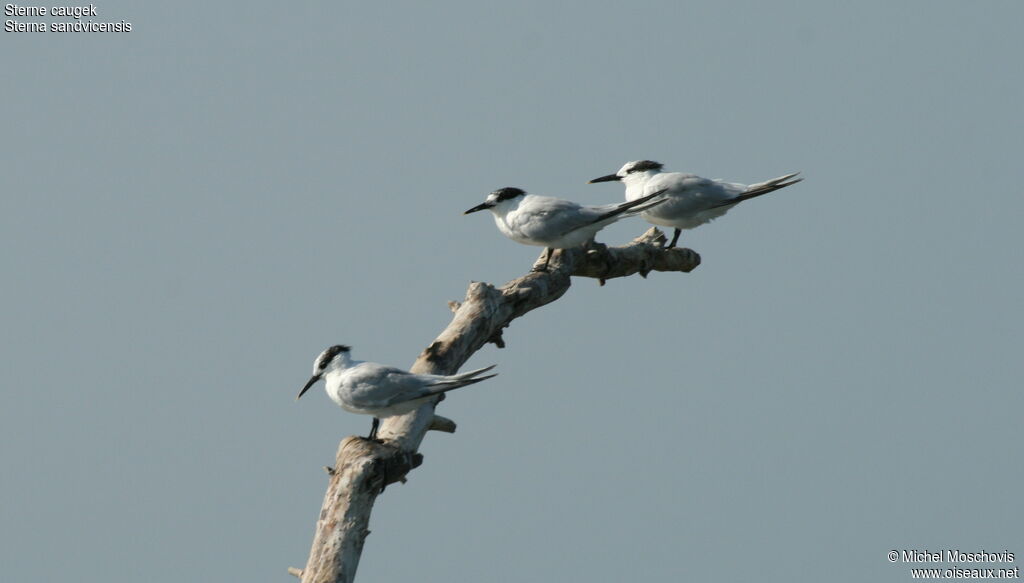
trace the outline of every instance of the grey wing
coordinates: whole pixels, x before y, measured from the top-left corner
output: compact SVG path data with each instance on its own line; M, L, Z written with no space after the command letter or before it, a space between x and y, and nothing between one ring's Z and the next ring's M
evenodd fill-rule
M667 202L656 209L655 213L673 216L685 215L721 205L738 196L746 189L745 185L728 183L683 173L666 173L655 176L645 187L645 193L650 193L667 187Z
M643 196L637 199L619 203L589 207L585 207L595 215L588 224L609 224L623 217L631 216L666 203L667 199L663 195L667 192L667 188L652 190L648 189Z
M349 398L354 406L369 409L380 409L428 395L432 392L426 386L430 383L422 376L399 369L372 363L363 363L352 369L348 376Z
M557 239L564 235L581 227L589 225L600 216L602 207L586 207L571 201L548 197L532 196L520 205L516 213L514 226L527 237L541 241Z

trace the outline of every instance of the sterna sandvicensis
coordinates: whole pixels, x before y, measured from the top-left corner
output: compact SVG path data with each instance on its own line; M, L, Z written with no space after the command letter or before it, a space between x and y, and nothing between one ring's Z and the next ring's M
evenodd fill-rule
M600 230L622 218L634 215L666 202L660 195L665 191L654 192L624 203L593 206L581 205L571 201L550 197L528 194L520 188L506 187L490 193L484 202L464 212L468 214L483 210L491 210L500 233L519 243L547 248L544 263L537 271L546 271L553 250L580 247L591 241Z
M353 413L373 415L373 423L368 439L375 440L381 418L404 414L413 411L428 399L451 390L492 378L497 375L478 376L492 369L495 365L452 376L424 374L417 374L384 365L352 359L349 346L335 345L324 350L314 361L312 376L295 399L299 398L313 385L323 377L327 395L344 409Z
M676 172L662 172L663 164L648 160L628 162L616 173L593 179L589 183L620 181L625 184L625 198L630 201L643 198L646 193L657 190L665 192L666 203L643 213L643 218L652 224L676 228L668 249L675 246L683 229L692 229L723 215L738 203L800 182L803 178L794 178L798 173L793 173L760 183L747 185L703 178L692 174Z

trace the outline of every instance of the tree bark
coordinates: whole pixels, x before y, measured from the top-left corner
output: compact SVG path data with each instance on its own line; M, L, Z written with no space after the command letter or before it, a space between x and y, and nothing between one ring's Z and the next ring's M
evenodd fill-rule
M639 274L645 278L650 271L690 272L700 264L700 255L686 248L664 249L666 238L658 229L653 228L621 248L595 244L588 248L557 251L546 272L532 272L509 282L499 288L480 282L471 283L463 301L449 303L454 313L451 323L420 355L410 370L417 373L454 374L476 351L490 341L503 348L502 330L514 320L532 310L557 300L569 289L571 276L596 278L603 285L605 280ZM329 470L330 480L318 521L309 559L304 569L289 568L289 572L301 578L302 583L351 583L354 579L375 499L387 484L405 480L405 474L422 463L422 456L416 452L428 429L455 432L455 422L434 414L435 402L426 404L406 415L384 419L378 433L384 444L353 436L344 438L339 445L335 468Z

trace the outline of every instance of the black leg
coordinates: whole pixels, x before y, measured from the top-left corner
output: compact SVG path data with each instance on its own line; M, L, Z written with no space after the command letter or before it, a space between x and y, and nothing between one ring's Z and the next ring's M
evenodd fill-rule
M539 272L546 272L547 270L550 259L553 252L553 248L545 248L545 256L543 265L541 267L532 269L532 271Z
M671 241L666 249L674 248L676 245L679 238L681 234L681 228L675 228L674 235Z
M377 441L377 433L380 423L380 419L374 416L372 423L371 431L367 439L373 441Z

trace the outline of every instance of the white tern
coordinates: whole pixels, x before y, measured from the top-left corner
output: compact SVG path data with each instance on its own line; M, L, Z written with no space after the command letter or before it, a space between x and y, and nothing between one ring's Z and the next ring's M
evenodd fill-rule
M625 217L635 215L666 202L661 190L623 203L594 206L584 206L568 200L530 194L519 188L505 187L490 193L484 202L464 212L466 214L489 209L500 232L514 241L528 245L541 246L546 248L544 264L537 271L546 271L553 249L565 249L583 246L592 240L601 229Z
M589 183L620 181L625 184L625 197L627 201L639 200L652 191L664 192L667 202L643 213L642 217L652 224L676 228L668 249L675 246L683 229L693 229L723 215L738 203L800 182L803 178L795 178L800 172L790 174L756 184L747 185L703 178L693 174L674 172L662 172L663 164L648 160L641 160L627 163L616 173L593 179Z
M478 376L492 369L495 365L452 376L413 373L384 365L352 359L349 346L335 345L324 350L314 361L313 374L295 399L300 398L311 386L321 379L325 379L325 390L330 399L349 412L374 416L372 426L368 439L375 440L381 418L403 414L413 411L428 399L451 390L492 378L497 375Z

